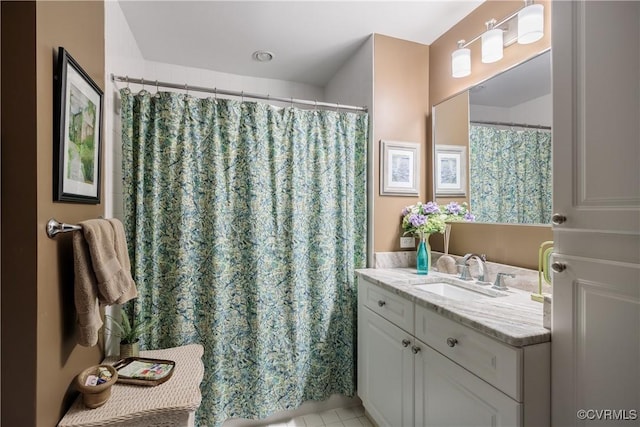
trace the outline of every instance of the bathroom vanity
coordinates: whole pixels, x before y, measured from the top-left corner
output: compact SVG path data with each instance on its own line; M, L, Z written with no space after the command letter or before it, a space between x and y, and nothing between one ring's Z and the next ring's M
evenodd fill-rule
M415 269L358 269L358 393L368 413L379 426L475 426L544 426L550 424L550 332L543 327L542 304L530 300L530 293L517 289L498 291L471 281L462 281L452 276L435 272L425 276L415 275Z

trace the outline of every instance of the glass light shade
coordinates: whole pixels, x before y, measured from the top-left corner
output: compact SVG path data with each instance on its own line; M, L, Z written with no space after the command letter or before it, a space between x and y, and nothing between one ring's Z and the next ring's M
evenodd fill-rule
M486 31L482 36L482 63L493 63L503 58L503 31L500 29L492 29Z
M518 12L518 44L530 44L542 38L544 34L544 8L542 4L533 4L524 8Z
M459 78L468 76L471 72L471 64L470 49L466 48L461 48L456 50L451 54L452 60L452 76L455 78Z

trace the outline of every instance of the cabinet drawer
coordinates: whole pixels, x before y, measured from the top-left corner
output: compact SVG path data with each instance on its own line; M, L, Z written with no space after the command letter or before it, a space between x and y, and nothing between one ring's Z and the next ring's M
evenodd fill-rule
M519 402L523 402L522 383L522 350L504 344L451 320L447 319L431 310L421 306L416 306L416 313L415 336L436 350L492 385Z
M359 277L359 282L358 296L359 302L373 311L410 333L413 334L414 318L414 303L398 295L388 291Z

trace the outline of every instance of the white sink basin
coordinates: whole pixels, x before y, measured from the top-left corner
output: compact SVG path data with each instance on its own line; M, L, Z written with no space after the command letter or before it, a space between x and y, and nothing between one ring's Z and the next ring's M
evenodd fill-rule
M483 298L492 298L500 295L492 295L490 294L477 292L456 286L448 283L440 282L426 284L416 285L415 288L416 289L432 293L451 299L461 301L471 301Z

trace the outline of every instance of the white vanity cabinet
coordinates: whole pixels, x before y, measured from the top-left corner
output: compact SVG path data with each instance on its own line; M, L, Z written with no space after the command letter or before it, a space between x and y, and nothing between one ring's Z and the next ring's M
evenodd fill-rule
M521 348L512 347L446 318L426 308L359 277L358 302L358 393L366 410L380 427L447 426L465 427L498 426L549 426L550 353L549 342Z

